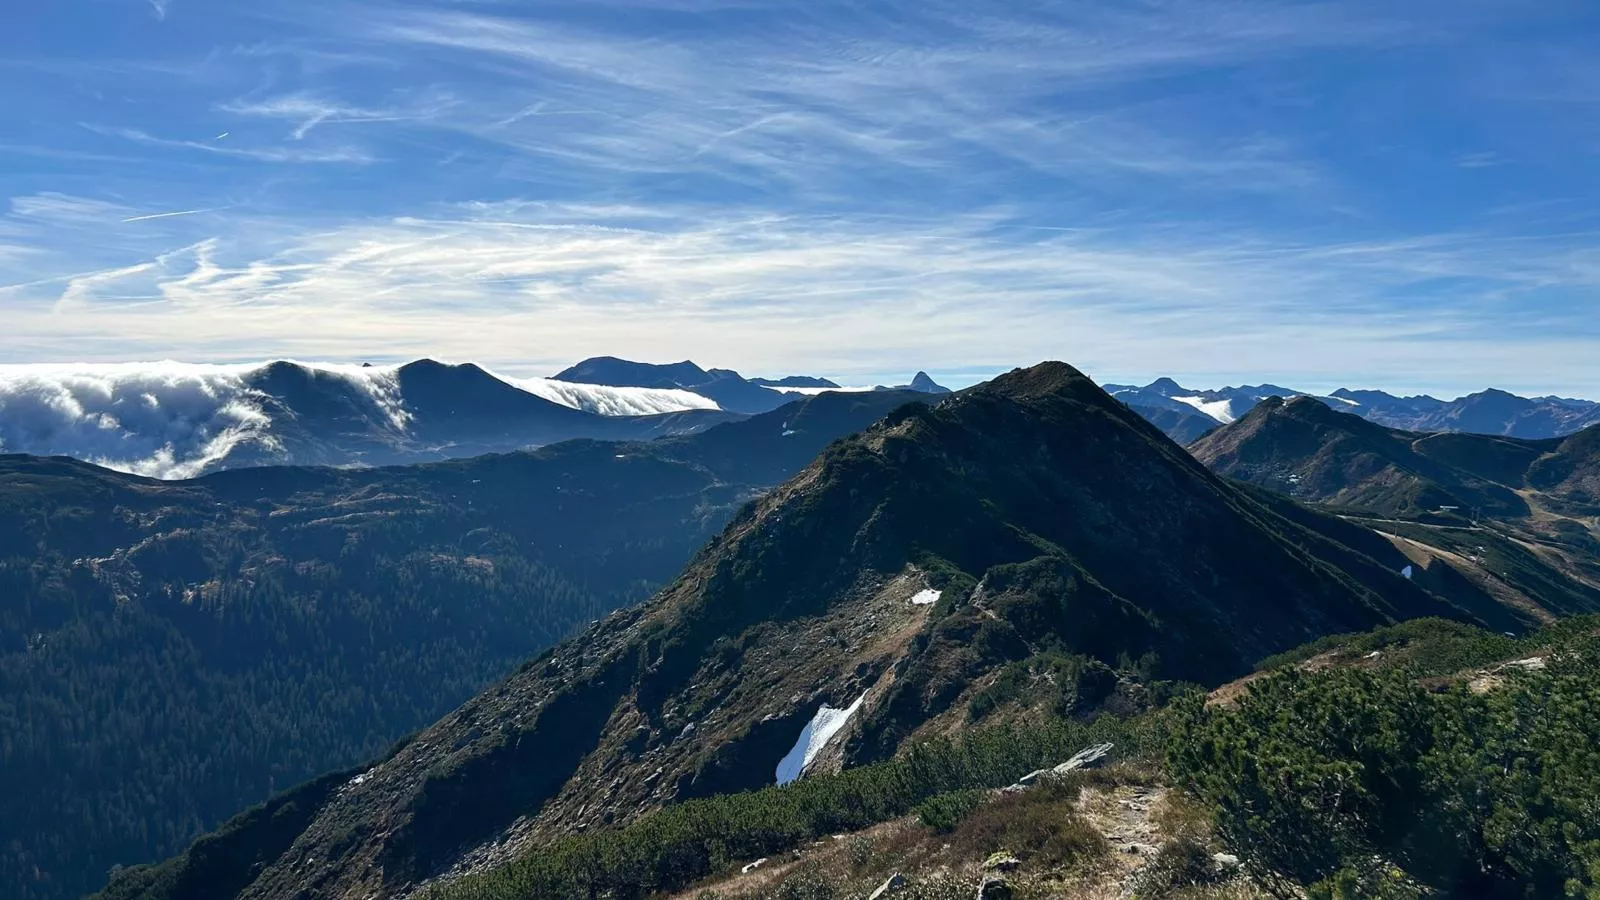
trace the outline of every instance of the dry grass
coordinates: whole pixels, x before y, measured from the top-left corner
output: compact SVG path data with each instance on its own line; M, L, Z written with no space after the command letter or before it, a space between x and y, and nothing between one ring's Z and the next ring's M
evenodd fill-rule
M1076 807L1077 787L1064 781L1047 780L1032 789L1018 794L1004 795L975 809L948 837L949 850L961 858L983 858L1002 850L1010 851L1026 864L1049 867L1064 865L1109 850L1105 838L1078 814Z
M1023 863L1010 877L1018 900L1156 900L1268 900L1268 895L1241 880L1221 881L1212 867L1211 825L1204 811L1181 792L1168 788L1154 768L1122 764L1078 773L1016 794L995 793L945 834L936 834L913 815L854 833L834 836L770 861L750 873L719 879L675 896L674 900L861 900L896 872L905 874L909 884L894 900L970 900L981 877L983 862L998 850L1010 851Z

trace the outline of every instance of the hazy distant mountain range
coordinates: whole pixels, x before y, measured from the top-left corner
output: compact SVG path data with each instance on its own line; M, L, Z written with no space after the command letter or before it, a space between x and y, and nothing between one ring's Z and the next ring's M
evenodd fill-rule
M1430 396L1397 397L1382 391L1340 389L1325 397L1271 384L1204 390L1185 388L1170 378L1161 378L1145 386L1105 384L1106 391L1139 411L1181 443L1188 444L1212 428L1240 419L1268 397L1288 398L1311 395L1337 411L1352 413L1387 427L1426 432L1467 432L1533 439L1565 436L1600 422L1600 402L1550 396L1527 398L1492 388L1447 402Z
M326 365L283 361L230 366L167 363L58 366L0 366L0 453L68 456L136 474L172 479L249 466L286 464L347 466L405 464L532 448L570 439L635 440L695 433L717 424L773 411L802 396L834 391L908 390L928 394L951 393L922 371L900 386L848 386L810 374L751 379L729 369L703 368L692 361L658 364L596 356L548 378L511 378L471 364L451 365L425 359L399 366ZM1461 431L1538 439L1570 434L1600 422L1600 402L1552 397L1525 398L1492 389L1450 401L1365 390L1341 390L1317 399L1338 410L1357 414L1382 425L1416 431ZM1184 445L1244 415L1267 397L1310 396L1274 383L1199 391L1163 377L1145 386L1105 385L1106 390Z
M770 381L750 381L729 370L705 370L690 362L658 366L600 357L579 364L550 379L505 377L471 364L449 365L429 360L384 367L275 362L242 366L211 366L168 363L95 366L0 366L0 452L72 457L128 472L162 478L185 478L223 469L276 464L351 466L414 463L531 448L571 439L636 440L697 432L718 424L774 410L803 396L839 388L824 379L794 377ZM945 392L920 371L911 389L927 393Z
M776 379L757 378L746 379L729 369L704 369L690 361L668 364L641 363L610 357L598 357L586 360L555 375L557 381L606 386L688 391L711 400L725 411L754 414L770 411L792 400L795 394L815 393L833 390L864 390L844 387L828 379L809 376L788 376ZM876 386L870 390L909 390L932 394L951 393L948 389L937 384L924 372L919 371L908 385Z

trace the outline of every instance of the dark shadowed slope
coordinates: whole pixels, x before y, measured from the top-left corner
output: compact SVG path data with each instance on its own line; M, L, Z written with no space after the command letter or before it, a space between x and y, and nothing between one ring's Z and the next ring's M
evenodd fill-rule
M1182 445L1187 445L1221 426L1217 421L1191 408L1164 408L1143 406L1130 402L1129 407L1158 428L1171 439Z
M492 864L517 848L573 829L632 819L666 802L770 784L776 766L821 704L860 708L810 768L844 765L894 754L911 736L949 728L977 709L972 700L1008 665L1046 654L1082 660L1085 673L1106 673L1118 660L1141 659L1144 671L1214 683L1247 671L1256 660L1315 636L1423 614L1465 615L1339 537L1371 534L1275 499L1264 502L1214 474L1068 365L1051 363L1016 371L932 407L904 406L865 434L831 445L814 464L744 512L697 556L674 584L640 608L616 614L486 691L328 797L291 837L241 841L228 852L267 863L257 872L233 872L249 898L365 898L403 895L424 878ZM176 900L168 885L195 863L188 857L121 879L106 897ZM1084 711L1106 699L1104 678L1084 681Z

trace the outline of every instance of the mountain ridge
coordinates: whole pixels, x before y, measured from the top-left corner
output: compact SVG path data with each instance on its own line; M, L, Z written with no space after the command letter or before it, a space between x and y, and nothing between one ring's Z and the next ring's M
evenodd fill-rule
M14 599L0 606L0 678L17 687L16 704L0 705L9 756L0 773L0 895L26 900L56 900L99 887L91 880L112 866L178 851L194 834L290 783L370 756L406 732L427 724L538 651L667 581L743 504L806 465L829 443L924 395L828 393L692 435L629 443L576 440L529 451L418 465L361 469L266 467L225 470L190 481L163 481L115 472L73 459L0 455L0 594ZM103 764L116 775L85 782Z
M863 434L830 445L811 465L749 507L698 553L674 583L643 605L614 614L461 707L327 800L240 895L248 898L405 896L432 877L481 868L553 835L634 818L666 802L766 785L797 734L823 704L840 709L867 698L817 764L836 767L891 756L910 739L949 728L1002 666L1048 652L1079 654L1086 666L1080 701L1093 710L1119 682L1098 677L1120 658L1149 658L1171 677L1213 681L1250 670L1254 660L1313 636L1431 612L1471 617L1397 574L1404 556L1377 540L1371 557L1341 541L1354 526L1233 487L1067 364L1049 363L1005 375L930 406L902 406ZM135 872L104 896L141 897ZM1481 611L1502 627L1515 618L1490 604Z
M1399 397L1383 391L1340 388L1323 397L1271 384L1204 390L1186 389L1171 378L1163 377L1145 386L1106 384L1107 391L1130 405L1148 411L1147 419L1164 410L1162 420L1172 428L1168 433L1181 441L1198 430L1191 424L1172 419L1172 413L1188 410L1203 415L1217 425L1229 424L1268 398L1312 397L1339 411L1354 413L1381 425L1410 431L1483 433L1534 439L1567 435L1600 423L1600 402L1551 397L1529 399L1493 388L1446 401L1425 395Z
M796 391L810 392L841 388L838 384L827 379L810 376L788 376L781 378L745 378L732 369L705 369L690 361L663 364L645 363L606 356L586 359L556 374L553 380L617 386L684 389L715 400L724 410L746 413L765 412L783 403ZM874 390L905 391L933 394L950 393L949 389L939 385L923 371L918 371L908 384L875 387Z
M1543 621L1600 608L1600 477L1600 425L1562 438L1529 439L1459 432L1417 432L1388 428L1303 397L1285 401L1270 398L1240 420L1211 432L1189 447L1197 458L1219 473L1328 508L1370 526L1410 557L1416 576L1440 591L1451 587L1436 580L1435 562L1448 561L1451 571Z
M634 440L696 431L740 417L691 392L585 386L539 379L508 380L473 364L451 365L425 359L395 367L351 367L277 361L251 366L191 366L176 364L69 367L13 367L0 371L0 452L69 456L139 474L179 479L227 468L281 464L353 466L422 462L523 449L575 438Z

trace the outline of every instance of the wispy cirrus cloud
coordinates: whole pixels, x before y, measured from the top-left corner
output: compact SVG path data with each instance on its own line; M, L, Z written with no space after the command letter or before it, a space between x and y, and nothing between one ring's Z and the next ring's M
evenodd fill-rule
M1506 334L1499 316L1553 290L1600 288L1598 259L1578 237L1531 253L1525 244L1465 233L1381 243L1297 244L1248 233L1102 228L1054 230L1019 225L1003 211L975 213L936 225L893 218L711 216L703 209L566 208L547 204L471 204L431 216L333 225L299 234L293 221L252 220L241 229L259 240L205 238L135 265L79 274L60 282L0 288L17 330L46 356L87 333L112 335L147 355L176 347L252 347L251 355L338 357L357 344L359 358L394 359L437 353L536 375L583 355L611 352L657 357L664 333L677 351L750 368L790 367L872 378L897 372L912 359L1010 360L1063 355L1104 376L1172 368L1173 353L1216 362L1184 371L1221 377L1294 365L1321 378L1335 378L1352 363L1385 365L1424 386L1470 376L1485 360L1531 352L1576 366L1600 333L1577 307L1525 335ZM1447 298L1418 317L1404 297ZM1302 358L1314 346L1327 363Z
M249 147L188 139L163 138L137 129L84 124L85 128L99 133L154 147L198 152L237 159L269 163L340 163L361 164L375 162L376 158L356 146L331 149L302 149L279 146L267 146Z
M17 336L0 354L205 357L447 355L534 374L595 352L878 377L924 367L979 374L1055 355L1118 379L1158 373L1312 382L1358 371L1378 385L1437 388L1532 377L1552 391L1600 393L1583 361L1596 346L1595 187L1582 125L1547 118L1600 71L1584 51L1600 25L1578 8L1550 8L1535 22L1513 1L1147 3L768 2L764 0L612 0L539 4L262 0L249 8L189 5L155 34L132 30L89 60L78 47L28 49L0 65L25 68L46 90L6 95L19 110L0 130L0 152L18 164L0 179L11 206L0 233L12 263L0 297ZM1537 59L1500 36L1509 22L1544 41Z
M55 223L101 223L114 220L128 214L129 208L125 205L100 199L75 196L58 192L42 192L34 195L13 197L10 202L11 215L16 219L43 221Z
M303 140L313 129L325 124L425 121L434 117L449 104L448 98L434 97L420 103L413 101L405 108L367 108L345 104L306 93L295 93L252 100L236 99L220 105L222 111L238 116L286 120L294 125L289 136L295 141Z

